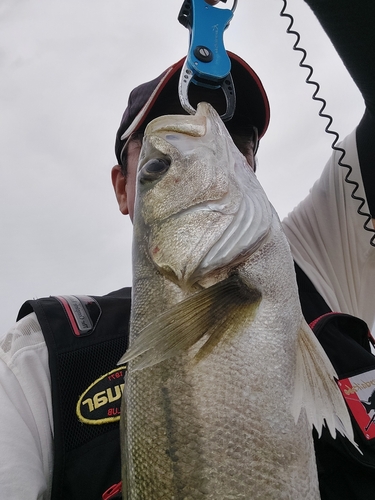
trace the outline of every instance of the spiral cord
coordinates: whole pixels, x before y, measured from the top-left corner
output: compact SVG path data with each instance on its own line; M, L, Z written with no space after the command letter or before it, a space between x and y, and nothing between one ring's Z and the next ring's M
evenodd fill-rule
M286 30L287 34L295 35L296 39L292 49L302 54L299 66L308 70L308 75L305 80L307 84L315 86L315 89L312 95L312 99L320 103L321 107L319 111L319 116L328 120L328 122L325 128L325 132L334 136L331 147L334 151L341 153L338 162L339 166L347 169L344 181L353 186L351 197L360 203L357 209L358 214L366 218L363 226L365 230L374 233L370 240L370 244L375 247L375 230L372 225L372 216L368 213L363 211L362 209L366 202L365 199L355 194L359 188L359 184L350 178L353 169L349 164L342 162L346 154L346 150L336 145L340 139L338 132L331 128L333 121L332 116L324 112L326 105L325 99L319 96L320 88L320 84L312 79L313 69L309 64L305 63L307 56L307 52L304 48L300 46L300 34L293 29L294 19L290 13L286 12L287 4L287 0L283 0L283 6L279 16L289 19L289 24Z

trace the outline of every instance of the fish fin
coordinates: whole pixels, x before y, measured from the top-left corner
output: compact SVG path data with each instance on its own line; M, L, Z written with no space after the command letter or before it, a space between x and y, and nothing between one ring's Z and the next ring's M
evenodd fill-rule
M120 364L134 359L132 369L143 369L175 356L180 353L186 351L207 334L208 338L200 351L209 350L214 345L225 331L225 323L237 313L239 307L245 307L251 310L255 309L260 299L260 292L250 289L241 282L237 275L234 275L208 288L202 290L190 297L180 302L158 317L141 331L128 350L121 359Z
M302 407L305 409L308 421L317 431L320 438L323 425L327 426L331 435L335 439L337 430L343 435L360 451L354 440L353 430L349 414L343 397L336 382L337 375L330 361L322 347L307 323L303 319L297 342L296 376L295 381L294 396L292 404L292 413L297 423Z

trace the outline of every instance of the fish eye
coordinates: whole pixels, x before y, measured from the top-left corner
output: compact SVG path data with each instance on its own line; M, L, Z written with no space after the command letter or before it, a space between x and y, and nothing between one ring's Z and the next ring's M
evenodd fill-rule
M167 158L154 158L145 163L145 165L141 168L140 173L140 182L142 183L151 182L157 180L168 171L171 161Z

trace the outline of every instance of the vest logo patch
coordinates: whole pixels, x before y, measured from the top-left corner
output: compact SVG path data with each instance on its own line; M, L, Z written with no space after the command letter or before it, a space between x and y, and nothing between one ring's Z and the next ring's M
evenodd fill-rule
M66 295L64 296L56 296L55 298L59 301L65 312L74 335L77 337L82 337L90 335L94 331L101 316L101 308L95 299L89 296L80 296Z
M375 370L371 370L345 379L338 380L338 384L340 389L351 412L367 440L374 439L375 437Z
M124 386L124 379L126 366L121 366L100 377L92 383L80 397L76 406L76 413L80 422L90 425L99 425L118 421L120 417L121 398Z

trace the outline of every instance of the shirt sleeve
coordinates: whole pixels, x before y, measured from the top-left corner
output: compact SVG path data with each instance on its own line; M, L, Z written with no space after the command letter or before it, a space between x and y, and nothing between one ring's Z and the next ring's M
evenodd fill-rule
M53 456L53 429L50 378L47 349L40 326L34 312L21 320L0 341L0 458L0 498L11 500L45 500L50 499Z
M308 196L282 222L291 246L293 257L297 263L309 277L319 292L333 311L339 311L357 316L365 320L371 329L374 322L375 270L375 248L369 243L373 234L363 229L366 218L358 213L360 202L352 197L353 185L345 181L348 169L337 164L342 153L334 151L321 176L312 188ZM349 164L353 170L348 178L359 185L355 195L366 200L363 186L356 145L356 135L354 130L340 145L346 152L343 162ZM368 211L367 203L361 208L364 212Z

